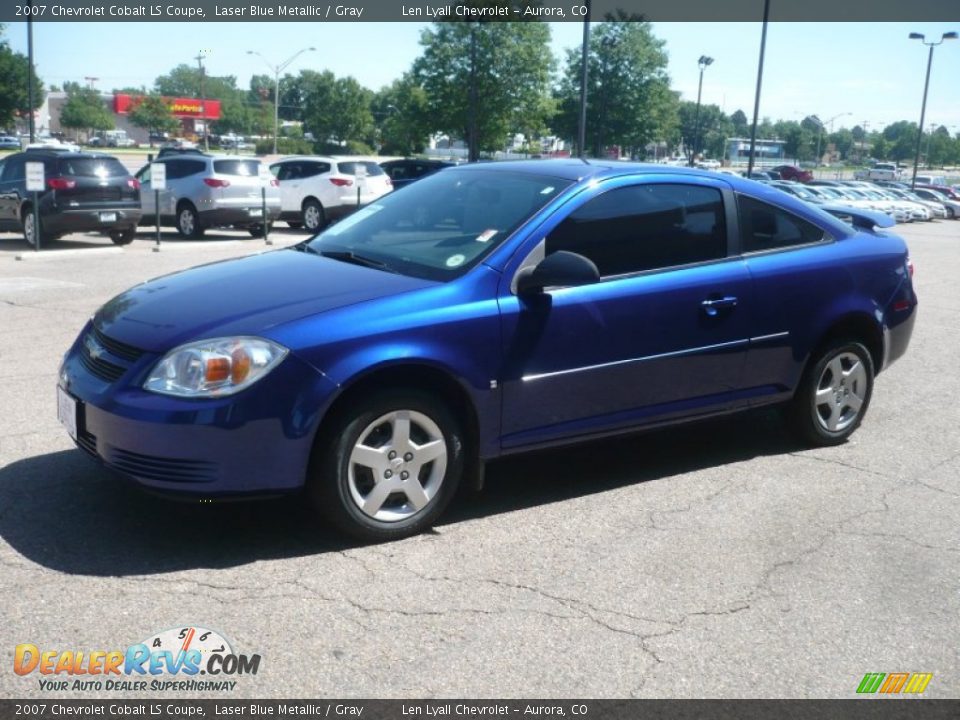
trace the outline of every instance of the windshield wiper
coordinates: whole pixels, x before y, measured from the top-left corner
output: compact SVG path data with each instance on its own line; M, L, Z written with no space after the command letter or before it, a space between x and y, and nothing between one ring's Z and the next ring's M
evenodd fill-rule
M398 271L392 268L385 263L381 261L358 254L352 251L322 250L318 253L325 257L358 265L368 267L393 273L398 273Z
M295 251L305 252L313 254L319 254L314 248L309 245L309 241L305 241L292 246L292 249L297 250Z

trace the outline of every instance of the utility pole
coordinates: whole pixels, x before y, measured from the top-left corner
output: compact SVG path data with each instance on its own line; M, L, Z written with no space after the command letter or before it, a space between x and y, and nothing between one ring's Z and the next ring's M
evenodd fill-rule
M580 100L578 132L578 145L579 157L583 160L586 156L586 129L587 107L588 63L589 53L591 0L586 0L587 11L583 23L583 29L581 55L582 71L581 77Z
M205 151L209 150L208 139L208 121L206 115L205 100L204 77L204 69L202 61L205 58L204 51L200 51L195 58L198 62L199 76L199 81L201 100L201 110L200 115L203 122L203 142Z
M770 0L764 0L764 7L762 27L761 43L755 97L755 101L751 134L748 168L747 176L750 176L754 167L756 134L757 128L763 69L769 13Z
M33 82L34 72L33 36L32 19L33 15L32 10L33 5L32 0L29 0L28 5L30 9L27 20L28 50L28 72L27 76L28 92L29 139L32 144L35 140L34 94L34 86Z
M477 65L477 29L478 23L474 22L470 24L470 66L469 91L468 146L468 162L475 162L479 159L478 138L478 124L477 120L478 106Z

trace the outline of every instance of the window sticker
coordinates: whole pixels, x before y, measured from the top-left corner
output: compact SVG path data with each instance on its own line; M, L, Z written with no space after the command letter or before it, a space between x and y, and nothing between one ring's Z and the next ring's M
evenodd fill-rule
M445 265L450 268L454 268L460 266L464 262L466 258L463 254L456 254L447 258Z
M475 238L477 242L486 243L496 235L499 231L495 229L487 229Z

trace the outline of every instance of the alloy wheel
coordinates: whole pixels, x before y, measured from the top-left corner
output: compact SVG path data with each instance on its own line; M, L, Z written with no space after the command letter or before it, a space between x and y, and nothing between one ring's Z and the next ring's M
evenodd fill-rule
M814 401L814 412L821 427L831 433L841 433L856 421L864 404L868 390L867 370L859 357L851 352L841 352L831 359L824 367L816 386Z
M444 436L438 425L425 414L411 410L396 410L383 415L372 422L361 432L350 454L347 470L347 481L350 498L364 515L381 522L397 522L411 517L425 510L437 496L444 479L447 467L447 448Z

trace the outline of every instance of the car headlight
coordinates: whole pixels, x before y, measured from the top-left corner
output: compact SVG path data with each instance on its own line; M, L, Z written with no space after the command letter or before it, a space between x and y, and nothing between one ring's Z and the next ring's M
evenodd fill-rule
M162 394L183 397L219 397L231 395L253 384L270 372L288 353L287 349L271 341L255 337L230 337L205 340L182 345L172 350L156 364L143 386L147 390Z

